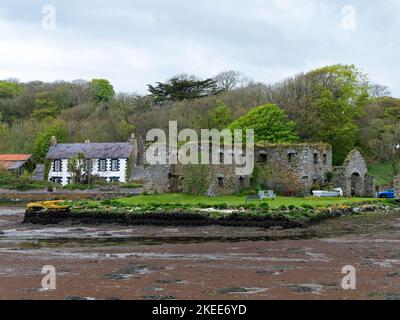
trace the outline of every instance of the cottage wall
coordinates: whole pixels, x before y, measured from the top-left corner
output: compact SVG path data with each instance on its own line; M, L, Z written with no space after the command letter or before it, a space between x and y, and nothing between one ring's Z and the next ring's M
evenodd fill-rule
M128 159L124 158L119 158L119 171L111 171L111 157L107 159L107 172L101 172L97 169L99 169L99 159L94 159L92 163L92 169L91 175L95 175L105 179L109 182L111 178L116 178L121 182L126 182L127 167L128 163ZM68 172L68 159L61 159L61 167L62 171L58 172L54 171L54 159L49 172L49 181L55 178L60 178L63 186L67 185L71 176Z

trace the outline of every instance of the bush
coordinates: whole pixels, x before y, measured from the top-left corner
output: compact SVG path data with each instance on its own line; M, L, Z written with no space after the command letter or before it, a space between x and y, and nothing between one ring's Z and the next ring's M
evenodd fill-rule
M23 176L19 177L9 171L4 169L0 169L0 188L12 190L24 191L31 190L35 190L44 189L51 185L48 181L32 181L29 175L24 174Z

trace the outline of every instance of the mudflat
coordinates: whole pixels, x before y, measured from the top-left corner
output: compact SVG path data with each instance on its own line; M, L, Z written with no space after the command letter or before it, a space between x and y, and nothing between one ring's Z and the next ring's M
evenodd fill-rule
M0 207L0 299L204 299L208 300L233 299L400 299L400 214L395 212L388 214L371 213L329 220L305 229L280 229L234 228L213 226L203 227L141 227L62 225L42 226L22 224L24 209L17 207ZM341 285L343 277L342 268L349 264L357 269L357 290L343 290ZM43 276L42 269L46 264L56 268L56 290L43 290L41 284Z

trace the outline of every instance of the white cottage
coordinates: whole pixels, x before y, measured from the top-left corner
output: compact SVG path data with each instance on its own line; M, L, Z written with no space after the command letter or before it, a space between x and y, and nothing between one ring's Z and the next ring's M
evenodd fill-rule
M87 162L87 167L91 166L91 174L102 178L108 182L126 182L131 177L127 177L128 173L128 161L132 161L131 165L133 168L135 153L135 139L131 138L129 142L125 143L91 143L87 141L81 144L77 143L71 144L58 144L54 137L52 139L52 145L49 150L46 159L51 161L51 165L49 173L49 181L60 184L65 186L71 182L71 177L68 171L68 162L70 158L80 153L83 153Z

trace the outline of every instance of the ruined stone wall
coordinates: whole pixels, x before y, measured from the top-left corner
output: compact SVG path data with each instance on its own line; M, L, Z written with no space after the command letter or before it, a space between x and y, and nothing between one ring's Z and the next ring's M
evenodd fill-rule
M334 187L339 187L343 189L345 196L375 196L375 183L373 177L368 175L368 170L366 162L358 150L352 150L347 157L341 167L336 167L334 171Z
M364 196L366 197L370 197L375 198L377 195L376 188L375 177L369 174L366 175L365 183Z
M289 195L309 195L314 185L321 186L327 183L327 173L332 171L332 151L330 146L326 144L295 144L291 145L282 145L259 147L256 148L256 163L264 170L269 171L266 178L264 177L261 182L265 184L267 188L275 191L280 194Z
M257 177L246 176L242 177L236 175L235 165L209 165L206 173L209 185L206 194L212 196L236 193L250 186L250 180L256 180L257 184L267 189L283 195L310 195L312 190L331 186L335 188L342 188L345 196L362 196L375 197L375 185L374 178L368 174L366 162L359 151L355 150L350 153L341 167L332 167L332 149L330 145L321 143L317 144L260 145L255 147L255 161ZM148 193L178 193L184 191L185 179L190 179L191 183L196 180L192 173L187 171L183 165L145 165L144 182L144 191ZM328 179L331 173L332 179ZM198 174L202 174L200 169Z
M144 171L144 183L143 188L145 193L152 194L162 194L171 192L171 186L170 175L173 170L173 166L169 165L146 165Z
M395 193L396 198L400 199L400 176L396 176L398 177L395 177L394 181L394 185Z

